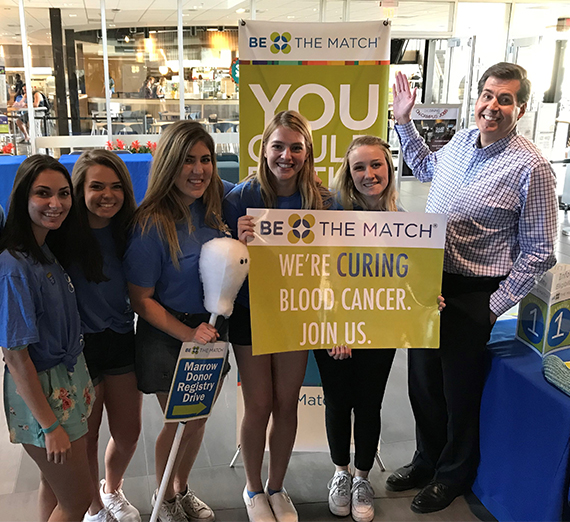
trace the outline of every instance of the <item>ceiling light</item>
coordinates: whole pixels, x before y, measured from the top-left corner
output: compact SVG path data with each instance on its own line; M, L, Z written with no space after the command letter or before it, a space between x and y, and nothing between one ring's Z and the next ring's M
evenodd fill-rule
M166 65L162 66L159 66L159 70L160 74L164 76L165 75L168 73L168 66L164 66Z
M124 40L127 44L130 40L130 39L128 35L125 35Z
M218 31L218 28L214 27L209 27L208 26L207 31L212 32Z
M77 14L69 14L69 17L77 17Z
M245 12L246 11L245 8L240 8L236 10L236 13L241 14Z

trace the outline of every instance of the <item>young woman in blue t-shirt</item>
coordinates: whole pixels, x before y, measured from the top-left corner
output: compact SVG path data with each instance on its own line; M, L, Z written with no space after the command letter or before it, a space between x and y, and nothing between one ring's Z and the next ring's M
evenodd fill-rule
M123 476L136 448L141 426L142 395L138 389L134 369L134 315L129 302L127 284L122 265L122 259L126 246L128 228L136 207L130 175L123 161L113 152L99 149L83 153L76 162L72 175L79 228L75 243L78 248L78 260L69 269L75 287L85 341L84 354L97 397L90 417L87 444L93 488L93 500L83 522L105 522L110 519L109 512L120 522L141 522L138 510L128 502L122 491ZM104 406L106 410L111 436L105 455L105 477L99 485L98 440Z
M216 168L215 145L211 136L198 122L180 121L168 127L162 135L153 161L147 193L134 217L135 227L128 245L124 261L132 307L139 316L137 324L135 365L139 389L145 393L156 394L161 407L165 408L176 363L182 342L197 342L203 344L225 338L228 323L221 315L215 327L208 324L209 316L203 304L203 290L198 269L201 246L210 239L225 236L227 228L221 218L221 204L224 189ZM206 419L187 422L176 462L165 492L165 499L160 507L159 518L162 522L183 522L188 518L194 521L209 522L214 520L214 512L187 487L187 480L202 441ZM156 443L156 480L160 484L176 429L176 423L165 423ZM152 500L154 506L156 492Z
M245 410L241 428L240 441L247 481L243 495L250 522L293 522L297 520L297 513L283 486L284 479L296 436L298 398L306 367L308 352L302 351L256 356L252 356L249 299L247 282L239 293L230 322L230 339L233 345L241 379ZM224 199L224 215L235 237L245 242L249 237L253 237L254 225L251 217L244 214L247 208L312 209L327 209L332 203L330 193L318 185L315 174L312 137L309 122L301 115L292 110L276 114L263 133L257 172L233 189ZM261 476L261 470L270 416L273 420L269 435L269 477L264 491Z
M86 447L87 422L94 398L94 392L82 353L83 343L73 284L57 259L65 263L70 229L74 223L72 185L66 168L49 156L35 155L25 159L18 169L11 196L6 228L0 236L0 344L6 366L4 378L4 403L11 442L21 444L40 469L39 520L81 520L91 501L91 489Z
M314 353L320 372L325 400L326 431L332 460L335 466L335 473L329 483L329 508L334 515L341 516L351 515L356 522L371 522L374 517L374 492L368 478L379 445L381 422L381 408L386 385L395 354L395 349L363 349L353 350L348 346L337 346L330 350L315 350ZM341 166L334 177L333 186L339 206L346 210L383 211L398 211L394 168L388 143L378 137L366 135L354 139L348 148ZM349 468L352 435L355 443L354 469L352 474Z

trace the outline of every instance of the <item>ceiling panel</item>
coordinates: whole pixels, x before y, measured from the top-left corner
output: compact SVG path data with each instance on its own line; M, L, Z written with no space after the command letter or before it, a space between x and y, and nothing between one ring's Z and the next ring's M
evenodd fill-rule
M29 33L34 35L34 44L44 30L44 36L49 28L49 17L47 9L51 7L62 8L62 22L64 27L78 29L97 28L100 23L99 0L24 0L29 19ZM414 1L400 0L392 24L392 31L408 34L448 32L454 1L436 0ZM158 25L176 26L176 0L106 0L107 9L106 16L110 27L138 27ZM184 25L237 25L239 18L249 19L250 0L183 0ZM256 0L257 19L276 21L307 21L318 22L320 0ZM526 23L541 27L555 24L557 16L570 16L570 1L559 1L517 0L514 12L518 29ZM18 0L0 0L0 43L13 43L13 36L19 33ZM384 17L377 0L350 0L351 20L378 20ZM342 20L343 4L342 0L328 0L326 7L326 21L333 22ZM488 0L493 3L501 3L500 0ZM236 13L240 8L246 11Z

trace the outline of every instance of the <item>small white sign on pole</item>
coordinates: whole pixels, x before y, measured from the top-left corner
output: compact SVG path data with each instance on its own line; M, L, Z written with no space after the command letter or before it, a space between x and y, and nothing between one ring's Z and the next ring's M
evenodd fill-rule
M220 384L224 362L228 352L229 343L221 341L204 345L190 342L183 343L180 352L165 412L165 422L182 422L202 418L209 416Z

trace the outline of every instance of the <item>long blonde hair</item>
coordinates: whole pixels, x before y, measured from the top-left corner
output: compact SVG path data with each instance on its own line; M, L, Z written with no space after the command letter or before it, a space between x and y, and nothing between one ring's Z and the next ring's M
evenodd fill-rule
M204 143L210 152L213 169L212 179L202 198L205 208L205 222L207 226L220 230L228 229L221 218L221 203L223 196L223 184L217 172L215 146L212 138L202 125L196 122L181 120L167 127L159 142L153 162L146 194L134 217L134 224L140 226L144 235L152 225L156 226L161 237L167 241L172 261L175 267L179 268L178 257L181 251L175 224L187 223L189 234L194 230L189 206L183 200L181 193L175 185L176 178L180 175L190 150L199 142Z
M355 204L366 210L370 210L366 200L356 188L350 171L349 158L350 153L361 146L376 146L381 149L385 157L388 169L388 184L382 193L379 197L379 209L386 211L398 211L396 203L397 195L395 184L395 172L389 146L389 144L380 138L369 135L356 137L349 146L344 156L341 166L337 171L331 186L339 196L342 207L347 210L352 210Z
M266 127L263 133L260 148L257 172L247 177L245 181L259 183L264 204L269 208L275 208L277 201L277 186L275 178L269 167L264 152L270 138L278 127L283 127L299 133L303 136L307 153L305 163L297 175L296 181L297 189L300 193L302 201L302 208L317 210L330 207L332 198L329 191L319 186L315 178L313 142L310 125L307 119L296 111L282 111L275 115Z

